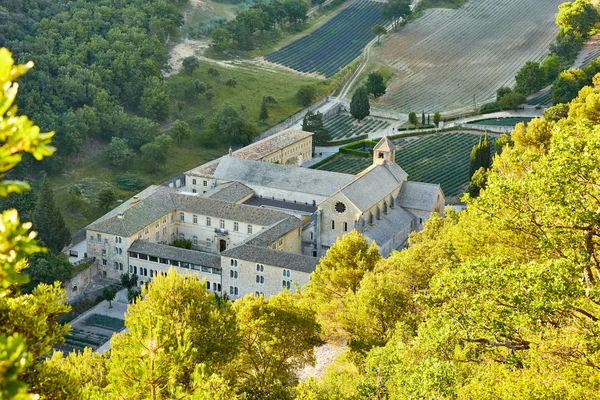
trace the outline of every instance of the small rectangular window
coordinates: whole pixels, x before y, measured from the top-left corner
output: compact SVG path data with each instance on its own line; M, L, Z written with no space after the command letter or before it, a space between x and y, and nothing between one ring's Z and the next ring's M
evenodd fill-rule
M197 215L193 215L193 223L196 224L198 223L198 220Z
M335 229L335 222L333 219L331 222L331 228L332 230Z
M239 230L239 226L238 222L234 222L233 229L236 232L240 231Z
M211 224L211 219L212 218L208 217L206 219L206 226L209 226L210 228Z
M195 185L196 185L196 179L192 179L192 184Z
M184 213L182 212L180 212L179 215L180 222L184 222L185 218L184 217Z
M225 229L225 222L224 220L220 220L220 229Z
M252 234L252 225L248 225L247 229L247 233L250 234Z
M101 234L97 234L97 241L99 242L103 241L102 240Z
M149 261L156 262L158 262L158 258L154 256L149 256Z
M344 232L348 232L348 223L346 222L343 223Z
M206 187L207 186L207 182L205 179L203 182L203 186Z

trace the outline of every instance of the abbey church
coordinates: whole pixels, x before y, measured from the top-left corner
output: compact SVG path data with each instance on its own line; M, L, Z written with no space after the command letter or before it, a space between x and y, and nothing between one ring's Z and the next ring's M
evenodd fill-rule
M169 186L151 186L87 227L87 254L100 260L105 277L117 279L124 273L137 274L144 282L172 267L182 273L195 274L206 281L207 289L236 299L249 293L270 296L286 288L292 290L308 281L319 260L338 238L353 230L360 232L371 242L375 242L383 256L406 246L409 233L420 229L432 213L443 213L445 202L440 185L408 181L408 174L395 161L395 145L384 136L374 148L372 165L356 175L310 169L299 166L312 158L312 133L289 129L186 172L184 178ZM192 249L171 246L176 239L190 240Z

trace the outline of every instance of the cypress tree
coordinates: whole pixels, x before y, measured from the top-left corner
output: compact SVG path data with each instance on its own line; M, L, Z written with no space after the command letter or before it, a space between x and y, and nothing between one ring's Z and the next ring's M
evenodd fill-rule
M370 114L370 107L367 89L363 85L358 89L357 89L352 98L350 105L350 112L353 117L360 121L362 120Z
M267 107L266 103L265 98L263 98L261 106L259 119L263 122L267 120L269 116Z
M60 252L64 246L70 243L71 239L70 233L66 226L62 216L58 208L55 203L52 190L47 179L45 177L39 194L33 216L33 229L38 232L38 237L43 243L47 247L52 251L56 253Z
M471 152L470 156L469 177L472 177L473 175L478 169L483 168L486 170L490 167L490 148L487 136L487 132L482 140L480 137L478 144L474 146Z
M422 114L421 123L423 127L425 124L425 115L424 111L422 111Z

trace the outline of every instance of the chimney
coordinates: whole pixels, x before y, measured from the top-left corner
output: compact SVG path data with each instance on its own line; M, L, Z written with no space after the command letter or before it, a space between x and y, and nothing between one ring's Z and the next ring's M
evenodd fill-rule
M117 216L118 219L124 219L124 214L122 213L118 213Z
M139 202L139 196L135 195L134 195L132 199L132 203L130 204L135 204Z

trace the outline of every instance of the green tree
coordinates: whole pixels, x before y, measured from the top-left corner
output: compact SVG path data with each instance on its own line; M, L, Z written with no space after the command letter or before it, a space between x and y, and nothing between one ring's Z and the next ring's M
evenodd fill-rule
M243 118L230 102L225 102L215 114L213 119L210 124L210 127L213 133L217 136L226 135L235 140L239 140L242 134L245 123Z
M548 121L558 122L560 119L567 118L569 110L569 105L560 103L555 105L556 106L548 107L544 112L544 118Z
M311 279L306 288L306 296L313 304L323 328L325 337L330 338L347 338L347 334L344 330L338 315L346 311L345 300L346 294L350 291L356 293L365 272L372 271L376 264L381 258L375 244L369 245L367 240L359 233L353 231L348 234L336 240L336 242L321 259L315 270L311 275Z
M144 116L157 121L163 121L168 117L170 108L170 98L163 82L158 77L154 77L148 80L147 80L140 99L140 110Z
M372 34L372 35L377 37L377 43L379 43L380 39L380 37L386 34L387 34L387 30L384 26L380 25L374 25L371 30Z
M485 170L490 167L490 148L487 137L487 132L483 139L480 139L477 145L474 146L470 154L469 175L471 178L475 172L481 168Z
M437 111L434 115L434 123L438 128L440 121L441 123L441 114L438 112Z
M109 308L112 308L112 302L115 298L117 292L115 287L111 286L109 286L104 288L102 294L102 298L108 302L109 306Z
M497 89L496 96L496 101L500 101L504 96L512 92L512 90L510 87L506 87L504 86Z
M295 96L296 100L301 106L306 107L310 106L314 101L316 99L317 93L315 86L311 85L302 85L298 90Z
M364 86L360 86L355 92L352 97L350 105L350 111L351 115L359 121L361 121L369 115L370 115L370 106L368 94L367 90Z
M120 278L121 284L122 286L129 290L137 286L138 278L139 277L135 274L121 274L121 280Z
M191 75L195 70L199 68L200 64L198 59L194 56L190 56L183 59L182 64L183 68L185 69L187 73Z
M188 239L184 239L178 238L173 241L172 246L185 249L192 249L192 241Z
M232 37L230 32L224 28L215 28L211 33L211 38L214 44L214 48L218 51L222 51L226 49L230 46Z
M188 123L179 119L174 122L173 127L170 132L172 137L177 141L177 143L181 145L184 140L191 138L191 129Z
M526 95L536 92L544 87L546 83L546 77L544 69L540 67L540 63L528 61L519 71L515 77L516 83L515 90Z
M371 94L376 98L381 96L386 93L386 88L383 77L379 72L374 71L369 73L366 84L367 91Z
M168 152L172 142L172 137L166 134L162 134L154 139L153 141L142 146L140 150L145 159L145 160L150 171L153 172L157 171L163 163L167 161Z
M594 7L589 1L583 0L576 0L573 2L566 2L559 5L559 10L556 16L556 23L560 28L560 33L567 36L571 36L584 39L588 37L592 28L600 19L598 13Z
M282 399L291 398L291 390L296 380L295 373L303 365L315 363L313 348L320 343L319 334L319 327L316 321L314 312L301 306L289 291L284 291L266 300L261 296L248 295L234 303L233 307L236 313L240 331L240 353L233 361L230 367L234 372L238 393L246 393L248 399Z
M486 171L482 166L473 174L469 183L467 190L467 192L471 198L477 198L480 194L481 190L485 188L487 182L486 175Z
M549 148L552 135L555 125L554 123L547 121L543 118L533 118L525 127L525 123L518 123L515 127L511 134L512 139L516 148L525 150L526 149L533 151L540 151L544 152Z
M13 209L3 209L0 219L0 248L0 287L4 288L0 299L0 382L0 397L9 399L24 400L34 398L26 393L40 393L40 383L46 379L47 375L36 369L55 344L64 341L63 335L71 328L67 325L62 325L57 322L58 316L70 308L64 304L64 291L58 286L38 285L31 294L25 295L19 293L18 286L28 282L28 276L19 272L27 265L27 258L36 253L44 251L35 241L35 233L30 232L32 223L21 223L17 211ZM0 51L0 115L3 122L0 126L0 179L18 165L25 153L29 153L38 160L53 154L55 149L50 145L54 133L41 133L39 128L25 115L17 115L17 108L14 103L18 89L15 80L28 71L34 64L15 65L10 52L3 47ZM26 182L1 180L0 185L0 196L5 197L10 193L21 193L30 188Z
M263 98L261 105L260 113L259 117L260 121L265 122L269 117L267 105L265 99Z
M102 188L98 194L98 203L100 207L107 211L109 210L111 205L116 201L116 195L113 188L109 186Z
M561 72L556 80L552 85L550 95L553 104L567 103L576 97L579 91L586 83L586 76L583 70L577 69L572 69Z
M387 20L391 21L394 31L397 31L400 25L401 20L405 20L411 13L411 9L410 7L411 3L410 0L389 0L381 6L381 16Z
M113 166L120 167L124 166L129 160L133 154L133 152L126 142L128 140L117 137L113 137L110 142L104 153L105 158L110 162Z
M218 376L210 374L205 367L209 365L212 370L221 370L230 364L233 357L237 354L239 343L235 316L228 301L219 299L205 289L205 284L192 275L184 276L172 270L165 276L156 276L149 285L142 287L142 299L130 304L124 322L130 333L118 335L111 340L111 355L108 361L108 384L104 390L107 399L118 393L124 397L143 394L143 398L185 398L185 394L191 398L209 399L212 392L202 393L203 381L218 379L220 392L227 387ZM193 395L204 395L208 397L194 397L190 395L197 390L201 392ZM233 398L230 394L225 397L215 397L227 399ZM136 370L140 373L128 373Z
M503 95L498 102L501 109L508 109L517 110L520 105L526 100L526 96L523 94L515 90L510 92Z
M313 153L315 145L324 145L331 141L331 137L329 133L323 122L323 117L320 112L316 112L308 111L303 119L302 130L314 133L313 138Z
M415 127L418 125L418 120L417 116L415 112L410 112L408 115L408 119L409 123Z
M71 239L70 233L58 208L55 203L53 193L48 180L44 179L39 192L33 216L33 227L37 230L39 240L52 251L56 253L61 252L64 247L70 243Z
M73 273L73 267L66 256L62 254L46 253L38 253L29 258L27 268L22 271L29 276L30 282L23 286L23 290L30 293L38 284L43 283L51 285L57 280L62 284L71 278Z

